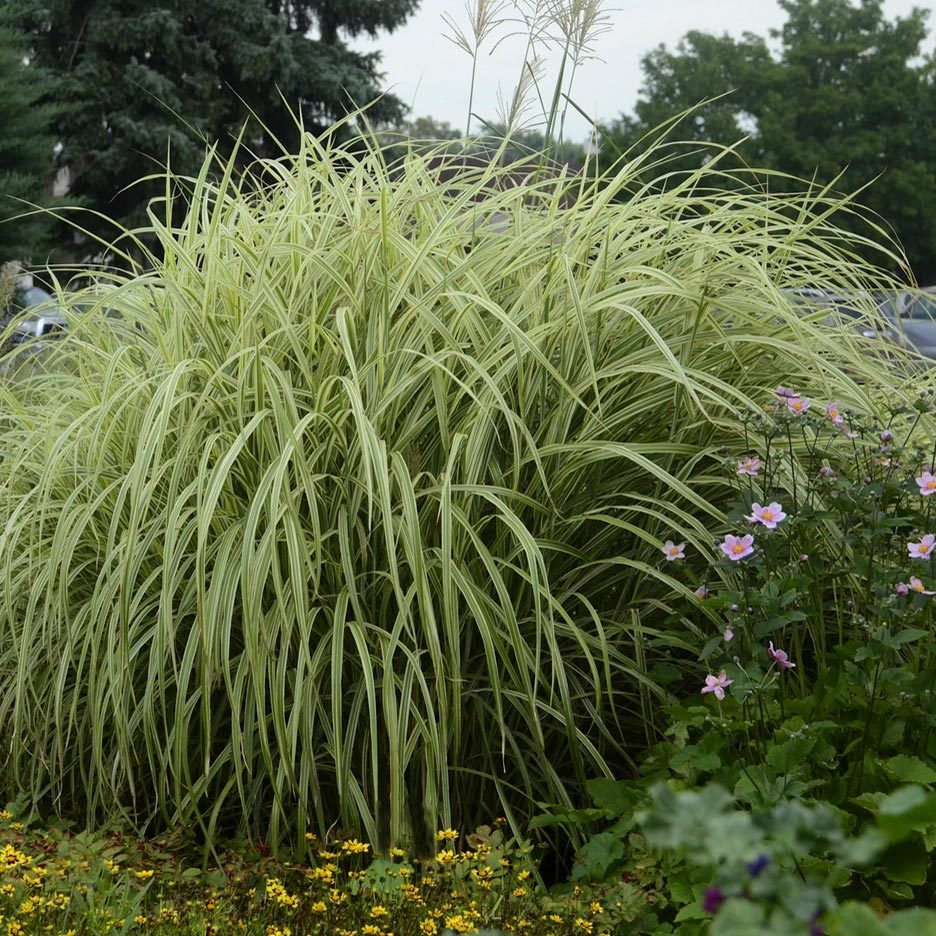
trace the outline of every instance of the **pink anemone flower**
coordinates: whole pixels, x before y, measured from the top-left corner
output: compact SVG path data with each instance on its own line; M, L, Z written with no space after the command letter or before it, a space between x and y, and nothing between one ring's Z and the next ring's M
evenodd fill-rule
M811 401L807 398L797 397L793 398L787 398L786 403L788 410L795 415L804 415L809 409L811 405Z
M936 591L929 590L925 589L923 582L918 578L914 577L910 577L908 585L911 590L923 595L932 595L936 594Z
M908 553L911 558L927 559L931 557L936 541L936 537L932 534L927 534L923 536L919 542L915 542L907 543Z
M768 529L775 529L780 522L784 520L787 516L779 503L775 502L765 506L762 506L756 502L751 504L752 510L752 514L745 517L752 523L761 523Z
M772 640L769 644L768 654L780 669L788 669L795 668L796 664L790 661L787 652L781 649L775 649Z
M931 471L924 471L921 476L914 479L919 487L919 492L921 496L926 497L936 493L936 478Z
M684 548L686 543L675 544L672 540L667 540L664 544L662 548L667 561L673 561L685 558Z
M738 561L743 559L750 555L754 552L754 537L750 533L740 537L728 534L720 545L721 552L733 561Z
M726 672L723 668L717 676L713 675L706 675L705 684L701 691L702 694L713 693L719 701L723 700L725 696L725 688L732 684L733 680L727 678Z
M739 475L757 476L762 464L760 458L755 456L743 459L738 462L737 473Z

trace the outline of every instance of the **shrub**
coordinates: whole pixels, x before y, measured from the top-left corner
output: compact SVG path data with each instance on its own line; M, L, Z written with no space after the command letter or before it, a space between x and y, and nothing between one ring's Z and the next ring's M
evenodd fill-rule
M759 404L781 376L868 408L873 387L905 394L903 361L884 362L861 336L791 307L779 289L821 282L842 288L872 283L869 271L854 265L828 217L843 205L815 191L778 200L759 187L719 195L715 163L663 193L637 192L618 204L639 166L627 163L600 188L579 177L500 186L497 165L441 182L429 156L412 156L394 170L366 147L335 148L307 136L299 155L258 163L241 177L208 161L198 180L167 179L166 218L179 218L178 200L191 201L183 222L170 229L151 211L161 250L148 269L107 278L72 298L71 328L46 369L2 387L0 497L0 722L4 747L0 788L91 822L119 813L140 827L162 822L196 825L210 841L225 830L300 846L306 828L322 834L336 821L376 843L427 842L427 831L503 812L515 827L540 801L571 802L587 776L625 770L669 693L647 673L654 659L685 653L699 624L684 616L685 637L661 637L676 596L689 592L663 565L661 541L682 540L704 554L732 492L719 468L722 447L744 444L737 413Z

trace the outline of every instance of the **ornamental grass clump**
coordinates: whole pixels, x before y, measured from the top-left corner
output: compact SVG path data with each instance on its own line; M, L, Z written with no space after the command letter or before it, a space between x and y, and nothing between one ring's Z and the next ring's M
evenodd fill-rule
M0 570L0 791L93 823L119 813L139 828L182 821L207 837L246 833L300 848L306 828L323 833L335 822L376 844L428 841L427 829L474 823L498 812L516 824L542 801L571 803L586 777L623 771L668 694L648 673L652 662L689 646L659 630L683 584L659 562L662 543L681 544L687 557L708 550L732 491L719 467L722 448L744 446L738 413L761 403L780 378L869 408L871 387L901 397L910 363L900 354L788 304L781 289L818 282L869 287L872 273L854 264L829 218L842 205L822 192L776 198L759 187L718 195L716 164L659 191L637 190L633 161L602 182L535 173L523 184L497 163L445 177L430 153L389 168L378 151L305 137L299 154L255 163L241 175L209 158L197 180L167 178L166 204L153 206L150 233L160 245L141 270L105 277L77 296L61 294L71 326L43 366L0 387ZM148 248L129 234L114 248L138 255Z

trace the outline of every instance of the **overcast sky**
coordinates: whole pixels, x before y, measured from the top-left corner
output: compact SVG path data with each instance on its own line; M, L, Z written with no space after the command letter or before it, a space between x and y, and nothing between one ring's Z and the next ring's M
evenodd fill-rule
M586 63L576 78L572 96L582 108L605 122L632 108L641 84L640 58L662 42L672 48L685 33L694 29L739 37L747 31L765 36L784 22L783 12L774 0L609 0L605 7L611 10L611 29L597 40L596 51L601 60ZM412 116L428 116L464 129L467 112L471 62L466 54L444 38L443 12L451 15L460 25L468 24L463 0L421 0L420 9L405 25L375 41L359 40L352 44L362 50L380 50L387 87L413 108ZM498 89L508 96L517 82L524 44L517 39L505 42L490 56L483 48L479 68L474 110L489 119L496 114ZM908 13L914 6L930 7L928 0L884 0L884 11L889 20ZM566 134L569 139L585 139L588 124L578 115L569 115ZM930 15L927 50L933 49L936 23Z

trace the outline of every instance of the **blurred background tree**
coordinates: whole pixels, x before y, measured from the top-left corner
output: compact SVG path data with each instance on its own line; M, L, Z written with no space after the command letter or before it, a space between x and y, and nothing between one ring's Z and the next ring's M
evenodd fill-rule
M633 146L636 153L646 148L658 125L709 98L713 98L672 130L672 139L733 145L746 137L728 166L737 167L745 162L828 183L841 171L837 189L850 192L873 181L857 200L894 226L919 281L936 281L936 91L933 60L920 57L926 34L927 11L919 9L891 21L885 18L880 0L778 0L788 19L772 36L779 46L772 55L764 39L747 33L741 40L692 32L672 52L661 45L643 59L644 84L633 115L623 115L607 128L602 153L605 164ZM713 156L712 148L681 148L671 163L647 168L647 178L697 168Z
M202 162L207 142L219 141L223 151L247 122L246 142L252 151L267 155L276 150L276 140L294 150L297 131L291 109L310 130L322 130L357 106L371 103L380 93L379 55L351 51L342 38L394 29L415 9L419 0L199 0L168 0L157 5L143 0L18 0L8 5L29 35L34 61L53 72L69 105L58 124L61 145L60 164L69 168L69 198L81 197L88 207L131 227L144 222L146 203L162 189L160 183L134 184L144 176L160 171L168 160L176 174L193 173ZM371 121L398 121L404 108L396 98L385 94L370 108ZM104 219L97 223L83 221L105 238L113 235Z
M55 89L50 75L26 57L30 39L17 28L4 11L0 10L0 144L0 264L10 261L41 261L51 238L51 219L40 214L18 217L30 210L30 204L47 205L50 201L48 194L54 174L54 155L56 140L53 130L57 110L54 104Z

